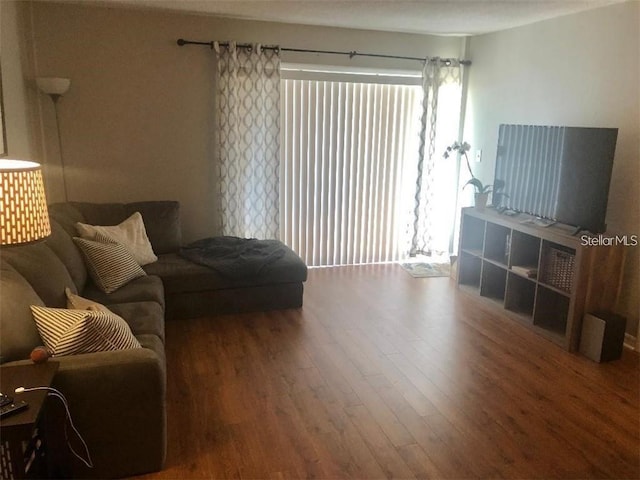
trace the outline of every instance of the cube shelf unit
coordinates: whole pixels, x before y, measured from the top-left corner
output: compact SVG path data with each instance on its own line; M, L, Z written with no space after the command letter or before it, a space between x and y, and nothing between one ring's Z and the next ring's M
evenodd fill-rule
M513 217L502 215L492 209L478 209L471 207L462 210L462 215L457 279L459 288L500 309L509 316L570 351L575 351L578 346L583 314L598 310L610 310L614 307L620 287L624 255L624 248L609 246L583 246L580 237L572 235L572 228L565 225L537 226L532 217L522 213Z

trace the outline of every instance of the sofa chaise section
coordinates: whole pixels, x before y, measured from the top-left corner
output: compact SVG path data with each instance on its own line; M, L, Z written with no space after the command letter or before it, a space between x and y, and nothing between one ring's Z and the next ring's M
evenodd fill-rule
M303 303L303 283L307 277L307 267L297 254L282 244L285 253L283 257L261 270L260 274L238 278L231 278L209 267L197 264L182 257L179 253L182 243L179 203L174 201L151 201L125 204L101 204L78 202L55 204L50 207L50 213L70 234L75 234L75 224L79 222L100 225L117 225L136 211L141 212L149 239L159 260L143 267L152 278L160 277L164 286L165 313L167 320L192 318L225 314L293 308L300 308ZM104 297L94 288L90 294L99 299Z

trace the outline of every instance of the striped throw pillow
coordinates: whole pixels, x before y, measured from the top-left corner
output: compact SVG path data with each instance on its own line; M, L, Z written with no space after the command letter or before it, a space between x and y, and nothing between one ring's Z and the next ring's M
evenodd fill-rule
M99 288L106 293L111 293L136 278L147 275L125 247L112 239L98 232L93 241L77 237L73 238L83 254L91 277Z
M31 306L32 314L41 337L46 347L53 356L62 356L86 353L137 348L141 348L140 344L134 336L125 320L113 313L88 310L73 310L43 307Z

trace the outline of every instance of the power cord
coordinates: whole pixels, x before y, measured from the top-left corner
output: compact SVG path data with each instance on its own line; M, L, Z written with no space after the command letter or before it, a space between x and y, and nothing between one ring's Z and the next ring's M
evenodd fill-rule
M47 395L58 398L62 403L66 412L66 418L71 426L76 435L80 440L84 448L86 455L86 459L79 455L73 448L68 437L67 423L66 420L64 425L65 429L65 438L70 451L89 468L93 468L94 467L87 444L75 426L73 422L67 401L63 394L57 389L50 387L33 387L29 388L21 387L15 388L15 393L19 393L42 390L47 391Z

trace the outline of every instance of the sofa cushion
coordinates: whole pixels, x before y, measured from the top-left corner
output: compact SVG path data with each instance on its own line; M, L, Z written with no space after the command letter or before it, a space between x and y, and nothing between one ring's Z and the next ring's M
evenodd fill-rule
M50 307L66 307L66 297L64 291L67 286L76 291L75 284L66 267L59 258L47 244L43 242L3 249L2 254L3 258L15 268L28 282L45 304ZM2 298L6 297L3 292Z
M64 202L66 203L55 203L49 205L49 218L54 220L63 227L64 230L72 237L77 235L77 231L75 225L79 222L86 222L86 220L82 213L76 207L70 203Z
M18 273L10 264L3 260L0 263L0 290L2 297L0 304L0 363L16 360L29 358L30 351L37 346L43 344L33 320L29 306L34 305L44 306L44 304L25 278Z
M126 322L116 314L92 310L77 310L50 308L38 306L31 306L32 313L40 334L48 350L53 356L62 356L86 353L129 349L142 347L134 336Z
M101 311L109 313L111 311L108 308L100 303L83 297L79 295L75 294L68 288L66 288L65 293L67 300L67 309L86 310Z
M177 251L181 245L181 234L179 201L146 201L126 204L116 203L101 204L81 202L71 202L73 209L80 213L83 218L76 221L96 225L117 225L136 212L140 212L144 221L148 237L156 254L168 253ZM70 209L65 209L65 215L71 215Z
M132 255L139 265L144 265L155 262L157 258L153 250L146 232L142 216L139 212L136 212L116 226L109 226L91 225L80 222L76 223L76 227L80 236L85 239L94 240L98 233L110 238L124 246Z
M155 302L135 302L116 304L112 304L108 307L100 303L72 293L68 288L65 292L68 300L67 309L101 311L107 313L113 313L124 319L131 329L133 335L148 334L157 335L164 343L164 312L162 306Z
M52 234L45 241L46 245L51 248L66 267L78 291L83 290L87 280L87 270L81 253L73 241L72 238L60 224L56 220L51 219Z
M101 233L97 233L94 241L76 237L73 239L80 248L85 258L89 273L97 286L106 293L112 293L136 278L146 275L126 247Z
M137 202L125 204L124 208L127 213L140 212L145 222L146 231L156 254L160 254L176 252L181 246L182 240L181 235L180 212L180 204L176 201L148 201L146 202Z
M157 336L164 342L165 335L164 324L164 312L162 306L155 302L132 302L128 303L109 304L108 308L126 321L130 327L135 336L150 334Z
M123 203L102 203L80 202L68 202L82 214L84 220L80 220L81 222L96 225L117 225L128 217Z
M134 302L144 302L148 301L158 303L164 310L164 290L162 281L158 276L148 276L140 277L133 280L126 285L112 293L108 294L102 291L92 283L88 283L85 289L82 293L83 296L109 306L116 304Z
M307 277L307 268L303 261L291 250L287 246L285 256L264 267L259 275L251 276L244 278L230 278L219 273L215 269L194 263L176 254L159 255L158 261L143 268L150 275L157 275L162 278L167 294L243 287L287 283L304 282Z

